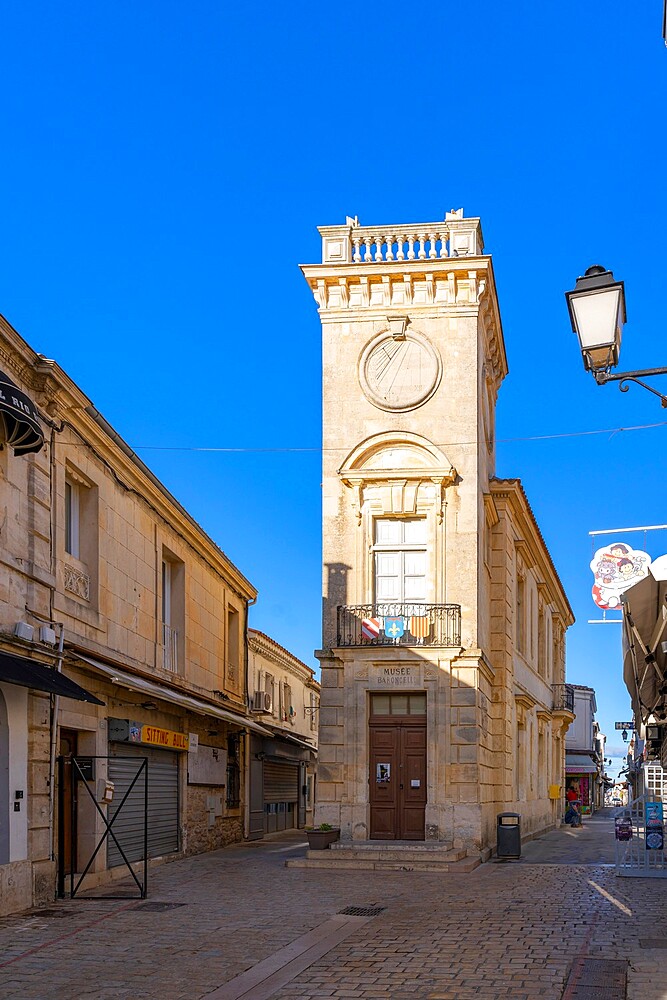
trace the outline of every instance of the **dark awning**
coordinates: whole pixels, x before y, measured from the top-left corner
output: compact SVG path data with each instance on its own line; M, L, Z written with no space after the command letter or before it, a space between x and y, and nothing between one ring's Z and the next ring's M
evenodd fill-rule
M13 448L16 455L20 455L39 451L44 443L44 437L35 406L29 398L14 383L4 372L0 371L0 418L4 424L6 443Z
M100 705L105 704L64 675L53 668L29 659L0 652L0 680L28 688L43 691L64 697Z

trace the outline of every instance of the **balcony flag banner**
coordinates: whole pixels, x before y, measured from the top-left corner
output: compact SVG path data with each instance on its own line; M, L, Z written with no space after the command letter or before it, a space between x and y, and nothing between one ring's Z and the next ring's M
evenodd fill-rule
M376 618L363 618L361 628L363 638L371 640L374 640L378 638L380 630L380 621Z
M598 549L589 564L594 576L592 594L595 604L602 609L621 609L621 594L648 576L652 558L644 550L635 550L625 543L615 542Z
M4 427L4 442L13 449L16 456L40 451L44 444L44 436L35 405L14 383L7 375L0 371L0 427Z
M409 630L413 637L418 638L423 638L427 637L430 631L430 620L428 616L411 616L409 620Z
M391 617L385 616L384 623L384 629L385 635L392 639L398 639L402 637L404 633L404 621L402 617Z

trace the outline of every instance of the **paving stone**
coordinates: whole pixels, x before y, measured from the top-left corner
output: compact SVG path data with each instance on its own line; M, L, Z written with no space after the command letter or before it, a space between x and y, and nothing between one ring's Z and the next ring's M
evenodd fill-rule
M613 816L587 821L575 840L559 830L524 846L523 859L502 865L489 863L470 873L434 878L427 873L318 871L283 867L286 854L271 851L301 842L301 835L285 834L258 844L238 846L161 866L150 873L149 901L188 904L158 911L128 909L127 901L61 901L44 911L0 919L0 996L9 1000L103 1000L139 996L144 1000L200 1000L325 924L347 907L384 908L275 992L271 1000L416 1000L560 1000L574 962L584 958L629 962L627 1000L664 1000L664 954L655 943L662 940L654 916L667 908L667 880L617 879L605 858L613 854ZM632 912L631 918L592 886L591 881ZM293 856L303 856L305 849L294 848Z

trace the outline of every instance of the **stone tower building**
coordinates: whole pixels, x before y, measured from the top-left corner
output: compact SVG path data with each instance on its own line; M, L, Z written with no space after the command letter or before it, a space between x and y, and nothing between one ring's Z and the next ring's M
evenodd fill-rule
M524 833L548 828L559 819L564 767L563 733L572 716L564 680L564 632L574 617L519 481L496 479L494 416L498 391L508 371L491 257L484 254L480 221L459 211L437 223L368 227L349 217L344 226L322 227L322 262L301 268L319 306L323 339L323 583L322 697L316 819L341 827L341 841L432 841L484 855L495 841L495 813L514 808L523 815Z

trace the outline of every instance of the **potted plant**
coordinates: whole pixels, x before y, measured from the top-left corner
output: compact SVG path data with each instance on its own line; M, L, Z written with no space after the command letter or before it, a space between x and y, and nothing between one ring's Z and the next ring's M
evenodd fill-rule
M324 822L318 827L306 828L305 832L308 840L310 850L323 850L328 848L330 844L338 840L340 836L340 828L334 828L331 824Z

